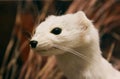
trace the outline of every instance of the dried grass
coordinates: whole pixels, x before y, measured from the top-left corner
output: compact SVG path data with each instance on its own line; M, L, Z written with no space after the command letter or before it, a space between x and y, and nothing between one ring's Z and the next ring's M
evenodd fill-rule
M37 2L45 5L42 5L43 9L37 11L41 12L37 15L33 14L32 15L30 11L32 5L32 9L37 10L37 4L35 4L31 1L33 0L28 1L26 0L26 2L23 6L22 1L18 2L18 11L16 17L15 26L12 33L11 38L7 47L6 50L0 69L0 79L67 79L63 76L65 75L59 70L57 66L55 57L54 56L48 57L43 57L35 53L31 50L29 48L29 44L28 46L29 41L25 36L23 32L28 32L32 35L32 31L36 26L40 22L44 20L46 16L51 15L49 14L54 13L57 11L55 5L56 5L57 1L53 0L42 0ZM103 52L103 56L109 61L112 61L113 65L116 69L120 69L120 62L119 57L117 58L115 53L117 53L117 55L120 55L119 53L120 51L117 49L115 49L117 44L116 45L117 41L120 45L120 32L118 30L120 25L119 20L120 22L120 1L118 0L86 0L75 0L71 1L68 0L64 1L58 1L58 2L62 2L67 6L65 12L61 12L64 13L73 13L79 10L83 10L87 15L89 18L94 20L94 23L96 27L99 31L100 32L101 44L101 48ZM62 8L59 12L63 11ZM109 40L113 40L109 42L107 42ZM52 8L52 12L50 11ZM21 7L24 6L24 8ZM68 2L69 4L66 3ZM53 5L55 6L51 6L52 5ZM117 52L114 51L116 50ZM34 5L34 9L33 7Z

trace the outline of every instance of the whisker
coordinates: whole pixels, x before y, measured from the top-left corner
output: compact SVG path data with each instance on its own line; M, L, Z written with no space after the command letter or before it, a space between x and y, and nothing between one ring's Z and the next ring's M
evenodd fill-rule
M73 50L73 49L61 46L57 45L54 45L55 47L61 50L68 52L77 56L84 60L88 63L90 63L87 56L86 56L82 54L77 51Z

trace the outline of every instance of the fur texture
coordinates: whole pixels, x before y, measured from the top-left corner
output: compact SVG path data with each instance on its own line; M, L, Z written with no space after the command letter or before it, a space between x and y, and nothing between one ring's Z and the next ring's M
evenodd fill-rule
M32 38L31 40L34 40L38 42L37 46L33 49L34 51L39 53L42 55L56 55L57 61L58 61L58 65L68 78L69 79L120 79L120 73L111 66L101 55L101 53L99 45L99 37L98 32L92 23L86 16L82 11L80 11L74 14L68 14L61 16L50 16L36 28L35 33ZM61 33L58 35L51 33L51 29L52 30L57 27L58 27L62 29Z

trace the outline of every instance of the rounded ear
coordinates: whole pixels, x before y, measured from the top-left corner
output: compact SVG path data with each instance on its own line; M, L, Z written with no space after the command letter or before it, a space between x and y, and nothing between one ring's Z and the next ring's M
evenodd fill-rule
M75 16L79 18L80 19L82 19L89 20L86 15L83 11L77 11L79 12L75 13Z
M74 14L78 15L84 15L86 14L82 11L79 11Z
M74 14L76 19L77 19L77 22L78 24L83 26L83 28L87 28L86 29L91 26L92 23L91 20L89 20L83 11L78 11L78 12Z

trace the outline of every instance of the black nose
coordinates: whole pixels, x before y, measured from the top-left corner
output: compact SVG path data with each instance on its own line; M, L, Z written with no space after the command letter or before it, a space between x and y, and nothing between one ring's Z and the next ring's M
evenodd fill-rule
M30 44L32 48L36 48L38 42L34 40L30 41L29 45Z

